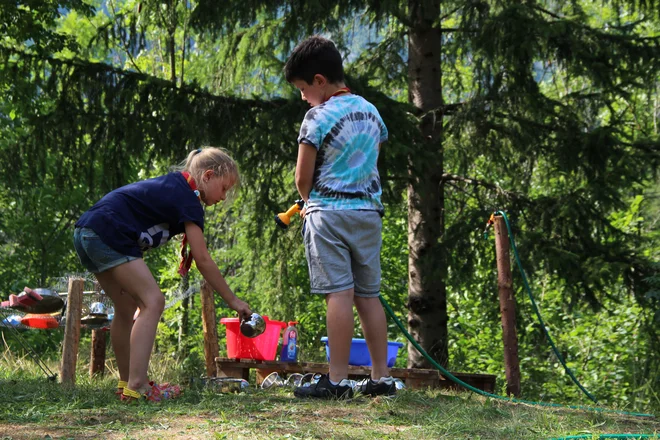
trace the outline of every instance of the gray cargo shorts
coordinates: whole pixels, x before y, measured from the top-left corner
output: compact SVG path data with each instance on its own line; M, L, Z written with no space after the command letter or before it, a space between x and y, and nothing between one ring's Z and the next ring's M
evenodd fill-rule
M311 292L317 294L327 294L354 288L355 297L378 297L380 293L381 272L380 255L382 240L382 219L377 211L357 210L338 210L336 211L314 211L306 215L303 234L310 278Z

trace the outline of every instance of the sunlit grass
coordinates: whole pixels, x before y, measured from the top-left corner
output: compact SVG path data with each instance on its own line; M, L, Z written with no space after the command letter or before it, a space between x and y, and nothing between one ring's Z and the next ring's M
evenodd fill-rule
M160 380L178 380L185 390L180 399L158 403L141 403L130 405L120 402L114 393L116 382L114 359L108 356L105 376L90 378L83 351L78 362L76 386L68 387L48 380L31 359L5 350L0 357L0 433L9 439L50 437L55 438L257 438L261 439L298 438L336 438L367 439L386 438L425 439L540 439L587 433L660 433L659 420L562 409L553 409L503 403L469 393L403 390L393 399L359 397L349 402L299 400L292 397L291 390L285 388L262 390L253 386L246 392L238 394L220 394L203 387L200 380L185 380L186 374L181 371L181 360L158 354L152 358L150 376ZM52 370L58 371L59 365L55 358L46 362Z

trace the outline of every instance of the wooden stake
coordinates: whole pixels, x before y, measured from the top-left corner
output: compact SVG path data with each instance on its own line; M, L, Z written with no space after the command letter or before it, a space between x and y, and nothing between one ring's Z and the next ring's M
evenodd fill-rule
M217 376L217 367L215 361L219 355L218 334L217 329L216 312L214 300L214 293L212 287L204 280L201 284L201 294L200 294L202 309L202 317L204 344L205 362L207 376L212 377Z
M75 384L75 375L80 336L82 299L84 286L84 280L81 278L70 278L68 286L65 327L60 375L62 384Z
M104 375L106 354L106 329L92 329L92 344L90 364L90 377L96 376L101 377Z
M510 247L509 236L503 216L494 216L494 222L498 279L499 300L503 333L505 371L507 380L507 395L513 395L519 397L521 392L519 360L518 355L518 346L515 311L515 299L512 286L512 276L510 262Z
M107 339L106 337L106 329L92 329L91 336L92 334L91 343L90 364L90 368L89 372L91 378L95 376L102 377L104 374L105 369L106 349ZM100 295L102 287L98 281L94 281L94 291Z

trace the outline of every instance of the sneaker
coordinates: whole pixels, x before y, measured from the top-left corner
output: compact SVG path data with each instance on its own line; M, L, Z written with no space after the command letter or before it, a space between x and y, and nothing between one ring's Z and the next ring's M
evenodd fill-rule
M300 398L342 399L349 399L353 397L353 390L350 381L346 379L341 380L337 385L333 385L330 381L328 375L322 375L318 381L308 386L302 386L294 388L294 396Z
M372 380L371 378L365 379L359 383L357 389L360 393L371 396L376 396L380 395L391 396L396 393L396 384L393 377L389 376L390 377L382 377L377 381Z

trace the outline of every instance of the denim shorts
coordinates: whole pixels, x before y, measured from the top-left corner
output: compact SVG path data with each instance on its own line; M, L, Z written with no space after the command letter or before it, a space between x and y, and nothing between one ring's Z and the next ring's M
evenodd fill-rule
M93 273L99 273L128 262L137 259L137 257L124 255L107 246L93 230L88 228L76 228L74 232L74 245L82 265L89 271Z
M312 293L327 294L353 288L355 297L378 297L380 293L381 274L380 255L382 240L382 220L378 211L356 210L339 210L337 211L314 211L305 215L304 240Z

